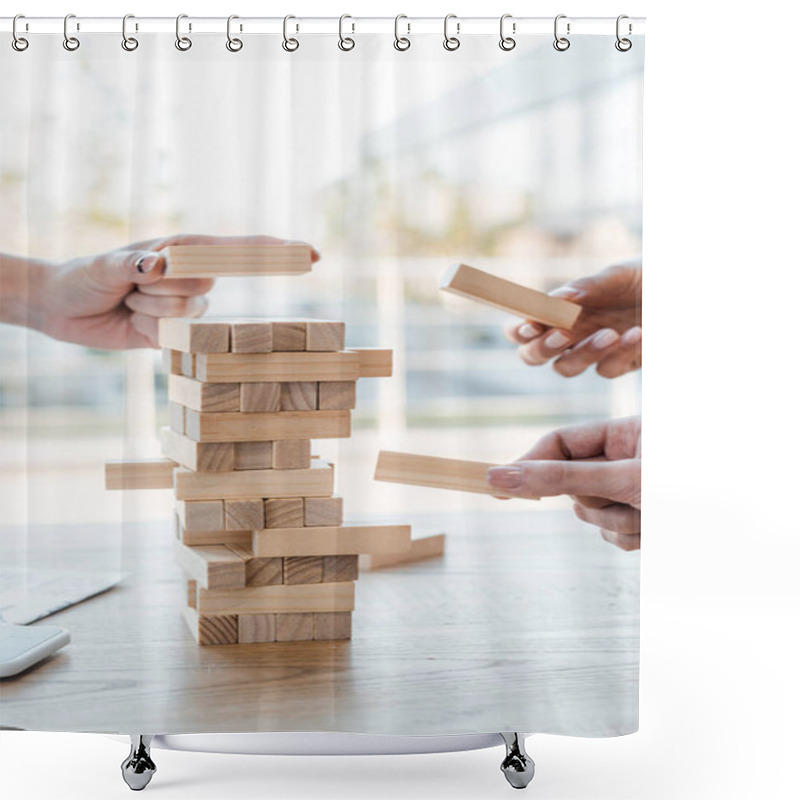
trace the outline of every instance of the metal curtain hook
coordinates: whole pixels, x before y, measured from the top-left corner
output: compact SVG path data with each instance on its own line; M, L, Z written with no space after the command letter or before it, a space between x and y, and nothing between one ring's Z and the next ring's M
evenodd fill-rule
M25 51L29 46L29 42L26 38L18 36L17 27L18 19L25 19L24 15L19 14L14 16L12 26L12 46L14 50L21 52Z
M444 19L444 38L443 45L446 50L451 51L457 50L460 46L461 42L456 36L450 36L448 29L450 19L457 19L456 14L448 14ZM456 22L456 33L460 33L460 23Z
M134 19L134 15L130 14L126 14L123 18L122 25L122 40L121 45L124 50L131 52L137 49L139 45L138 39L127 34L127 24L129 19ZM138 24L136 28L138 31Z
M338 45L341 50L346 51L352 50L355 46L355 42L353 38L349 37L344 37L343 32L343 24L345 19L352 19L351 15L345 14L339 18L339 38ZM351 23L352 27L352 32L355 32L355 23Z
M296 19L296 17L292 15L288 15L284 17L283 26L283 37L282 48L288 52L294 52L299 48L300 44L297 38L288 38L288 21L291 19ZM299 29L298 25L297 29Z
M176 19L176 38L175 45L178 50L183 51L189 50L192 46L192 41L189 37L181 35L180 26L181 20L188 18L188 14L179 14ZM189 29L191 32L191 23Z
M410 37L409 39L408 36L402 37L399 34L399 23L400 19L407 19L406 15L403 14L396 16L394 26L394 47L399 51L404 51L409 49L411 45ZM407 33L410 34L410 23L407 23Z
M555 49L561 52L568 50L571 44L568 38L560 36L558 29L560 19L567 19L567 15L560 14L555 17L554 24L554 35L555 39L553 45ZM567 37L570 33L570 23L567 21L566 28Z
M239 19L238 15L232 15L228 17L226 31L227 38L226 47L230 52L237 52L241 50L243 46L243 43L241 39L232 37L231 32L231 24L234 19Z
M70 13L65 16L64 21L64 35L63 46L67 51L76 51L80 45L80 41L75 37L69 35L68 26L69 19L74 19L77 15ZM77 26L76 30L79 30L79 26Z
M505 21L512 18L512 14L503 14L500 19L500 37L499 46L502 50L507 51L513 50L516 45L516 41L514 38L505 35ZM516 32L516 28L515 23L512 23L512 32Z
M630 50L632 46L632 41L627 38L621 38L620 31L621 33L621 20L630 18L626 15L621 15L617 18L616 25L616 39L615 46L618 51L622 52L626 52ZM628 34L632 34L632 25L628 22Z

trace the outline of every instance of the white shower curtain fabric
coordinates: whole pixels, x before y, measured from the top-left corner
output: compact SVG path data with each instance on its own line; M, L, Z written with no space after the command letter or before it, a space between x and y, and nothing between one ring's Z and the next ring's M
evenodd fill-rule
M77 52L64 51L61 36L41 34L24 54L2 47L2 251L59 262L177 233L224 235L266 234L310 243L322 256L307 276L219 278L208 295L211 317L298 317L345 321L347 346L393 349L394 376L360 380L351 438L314 441L314 452L335 464L336 489L349 522L410 524L413 538L445 533L445 555L390 568L360 571L350 640L199 647L181 617L186 581L173 556L172 492L106 492L102 464L113 458L159 457L158 428L168 424L166 379L158 350L121 351L63 343L22 327L2 327L2 568L122 573L116 587L44 621L70 628L73 643L38 667L3 684L3 715L8 726L42 730L181 733L317 730L416 735L519 731L602 737L630 733L638 727L639 554L614 547L575 515L568 495L534 502L374 481L377 452L387 449L508 465L554 429L639 413L639 372L608 379L591 369L569 378L547 365L526 365L503 334L507 313L439 290L438 283L450 263L462 262L546 292L641 253L641 123L643 43L620 53L612 36L575 36L568 52L557 52L548 37L521 37L510 53L499 49L496 36L470 36L452 53L435 36L415 38L409 51L397 52L389 35L359 34L352 52L339 50L336 36L303 36L297 52L285 52L276 36L248 36L240 53L226 50L224 34L196 36L190 51L178 52L171 34L144 35L136 52L124 52L116 35L86 34Z

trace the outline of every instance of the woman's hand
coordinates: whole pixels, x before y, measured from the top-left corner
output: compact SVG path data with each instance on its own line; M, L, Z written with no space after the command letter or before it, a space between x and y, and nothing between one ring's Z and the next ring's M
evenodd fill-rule
M522 360L531 365L542 365L553 359L553 368L566 378L578 375L595 363L597 373L604 377L614 378L641 367L641 306L642 284L641 259L610 267L595 275L576 280L554 291L552 295L575 302L582 306L582 311L574 327L569 331L550 327L531 321L509 323L505 329L506 338L519 345L518 352Z
M531 498L569 494L574 501L574 512L581 520L599 527L603 538L624 550L640 549L641 459L641 420L638 416L598 423L591 423L557 430L545 436L517 461L507 466L495 467L488 471L487 479L490 485L516 497Z

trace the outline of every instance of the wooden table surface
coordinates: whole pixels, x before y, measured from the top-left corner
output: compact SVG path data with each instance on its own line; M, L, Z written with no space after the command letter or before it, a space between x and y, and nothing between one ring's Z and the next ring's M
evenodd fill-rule
M352 641L197 647L179 613L184 597L181 575L172 558L172 535L168 525L101 526L32 527L29 531L2 531L3 552L13 560L23 543L39 564L66 568L119 567L131 576L113 590L36 623L66 626L73 642L34 668L0 683L0 725L9 728L57 731L157 734L304 730L423 735L522 731L597 736L634 732L638 714L638 554L625 553L603 542L594 530L575 521L569 512L522 509L495 514L410 517L415 535L447 531L445 558L362 574L357 583Z

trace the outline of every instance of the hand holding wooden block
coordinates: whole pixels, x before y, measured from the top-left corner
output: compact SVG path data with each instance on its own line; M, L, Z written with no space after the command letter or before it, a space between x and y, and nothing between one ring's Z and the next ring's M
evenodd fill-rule
M303 244L282 244L278 245L175 245L164 248L166 265L163 278L174 278L267 275L294 275L310 272L312 267L311 246Z

